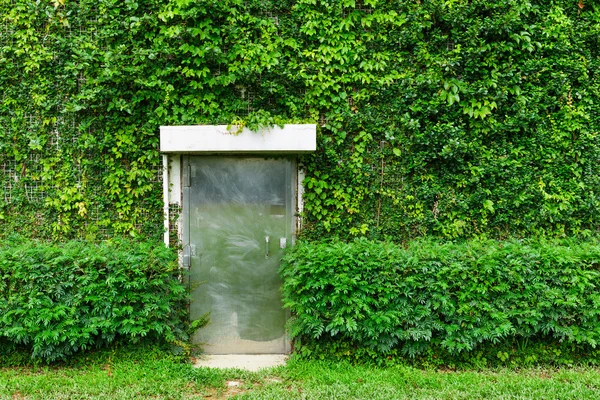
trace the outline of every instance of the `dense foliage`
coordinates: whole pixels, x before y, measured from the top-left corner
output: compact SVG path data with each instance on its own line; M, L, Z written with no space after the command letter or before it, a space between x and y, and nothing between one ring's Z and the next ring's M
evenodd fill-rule
M188 338L187 305L188 291L178 278L179 271L174 253L162 245L121 241L96 245L73 241L59 245L39 242L19 244L15 240L0 243L0 345L2 354L16 347L29 349L32 358L50 361L60 359L79 351L100 348L116 341L123 343L138 343L143 337L158 343L169 343L181 346Z
M158 152L158 125L240 123L253 127L281 122L308 121L321 123L318 154L307 158L305 229L307 237L368 235L402 240L427 234L446 237L592 234L597 228L599 177L597 173L600 87L599 60L600 6L588 0L433 0L429 1L335 0L225 0L221 1L157 0L0 0L0 179L0 216L7 231L18 229L26 235L97 238L140 233L161 236L160 158Z
M600 242L564 242L474 241L458 244L422 240L413 242L407 247L361 239L346 243L300 243L287 253L282 267L284 304L293 314L289 329L300 347L309 352L325 343L331 348L338 347L349 353L366 348L374 358L384 359L391 354L417 356L439 349L441 354L450 355L491 348L509 342L520 344L542 342L546 345L558 342L583 348L595 348L600 340L600 294L597 289L600 284ZM510 357L503 351L498 354L499 358Z

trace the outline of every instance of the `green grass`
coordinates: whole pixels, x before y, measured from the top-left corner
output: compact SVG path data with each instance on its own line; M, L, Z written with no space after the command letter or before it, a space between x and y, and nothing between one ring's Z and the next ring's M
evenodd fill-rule
M221 398L260 399L518 399L600 399L600 369L584 368L570 368L554 369L530 368L516 371L504 369L476 371L427 371L405 366L382 368L327 362L291 360L286 367L280 367L255 373L238 370L213 370L205 368L196 369L156 350L143 348L139 351L125 350L98 353L88 359L81 358L67 366L7 367L0 369L0 399L127 399L150 398L156 399Z

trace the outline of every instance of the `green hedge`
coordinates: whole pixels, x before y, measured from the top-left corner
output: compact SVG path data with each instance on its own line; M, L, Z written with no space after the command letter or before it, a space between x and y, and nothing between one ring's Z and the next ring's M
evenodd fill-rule
M174 252L159 244L122 241L114 243L92 244L73 241L61 244L8 241L0 244L0 348L26 347L33 358L53 361L83 350L101 347L116 341L136 343L144 337L159 342L177 343L187 339L187 289L178 279L179 273Z
M451 355L488 348L509 341L525 343L529 340L594 348L600 339L600 271L600 242L574 243L567 242L473 241L460 244L421 240L410 243L407 247L364 240L356 240L350 243L300 243L286 254L282 268L284 303L292 312L291 333L301 347L315 348L324 343L352 343L358 347L368 349L376 357L384 357L389 354L422 355L434 348Z

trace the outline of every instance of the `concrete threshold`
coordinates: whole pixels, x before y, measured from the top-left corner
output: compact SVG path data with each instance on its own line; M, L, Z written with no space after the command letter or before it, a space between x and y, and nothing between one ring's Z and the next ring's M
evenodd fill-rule
M285 365L288 356L284 354L253 354L251 355L203 355L198 358L193 366L198 367L203 367L224 369L229 368L234 368L252 371L258 371L265 368L278 367L276 366Z

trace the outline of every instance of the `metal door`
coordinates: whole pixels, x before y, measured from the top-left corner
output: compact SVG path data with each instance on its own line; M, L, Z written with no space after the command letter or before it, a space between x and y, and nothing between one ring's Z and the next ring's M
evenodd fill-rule
M210 324L198 331L195 341L203 344L204 351L211 354L288 353L290 348L285 331L286 313L283 309L280 296L279 262L284 248L291 244L294 232L293 207L295 174L292 161L285 159L268 159L252 157L187 156L184 160L184 210L186 219L184 223L184 242L190 265L190 285L200 285L192 291L191 317L196 318L210 311Z

